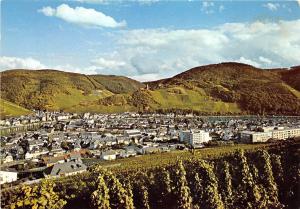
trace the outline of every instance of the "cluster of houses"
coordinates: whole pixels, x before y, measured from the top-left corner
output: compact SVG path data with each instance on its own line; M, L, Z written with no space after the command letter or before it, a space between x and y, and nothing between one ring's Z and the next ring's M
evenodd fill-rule
M264 142L271 138L282 139L299 136L300 126L299 118L270 118L244 117L201 117L192 115L154 114L123 113L119 114L94 114L86 113L82 115L57 112L36 112L35 115L17 118L12 118L0 121L0 129L5 130L15 126L19 129L11 129L7 134L1 134L0 161L1 159L0 184L18 181L28 181L46 177L56 177L72 175L86 171L92 159L94 163L104 160L112 160L160 152L168 152L173 150L203 147L212 140L231 141L240 141L248 143L259 142ZM39 124L38 128L27 129L32 123ZM19 127L26 127L25 130ZM285 130L279 127L286 127Z

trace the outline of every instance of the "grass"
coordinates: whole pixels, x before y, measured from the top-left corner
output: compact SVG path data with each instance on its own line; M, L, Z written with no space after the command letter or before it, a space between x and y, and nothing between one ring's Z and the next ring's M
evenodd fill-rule
M133 95L138 92L130 94L116 94L110 99L108 101L101 104L93 100L88 101L84 103L82 102L75 105L67 109L69 111L83 112L85 111L103 113L117 113L127 111L139 111L138 105L145 103L145 105L149 105L153 110L158 109L191 109L196 111L207 112L215 112L226 113L230 112L234 113L238 113L241 111L236 103L232 103L224 102L220 100L215 100L206 94L203 89L196 87L192 90L179 86L175 86L173 87L166 88L155 90L149 90L141 94ZM143 97L143 95L149 95L149 98ZM135 98L134 102L130 101L133 98ZM110 97L110 94L105 95Z
M0 118L12 117L13 116L27 115L32 113L31 111L17 105L2 99L0 99Z
M300 99L300 92L295 89L292 87L288 85L284 84L283 85L287 87L285 88L288 88L296 97Z
M113 95L114 94L106 90L94 90L91 94L85 95L84 95L82 91L76 89L72 89L68 91L71 93L67 95L65 94L59 94L55 95L53 99L55 104L61 109L68 111L75 110L77 109L75 108L86 106L84 107L89 107L88 104L87 103L92 101L96 101L102 98ZM85 110L88 111L91 109L89 108Z
M47 70L32 71L30 70L13 70L9 71L1 72L2 83L1 92L3 98L14 103L31 109L35 108L36 109L61 110L69 111L69 109L76 110L77 105L86 105L87 107L86 111L90 110L87 104L89 103L114 94L113 92L131 92L144 86L143 84L125 77L115 76L89 76L81 74L62 72L63 71Z
M193 154L189 151L178 151L180 150L175 151L151 154L128 158L123 159L119 159L112 161L105 161L97 159L84 159L85 162L89 164L94 163L107 167L113 170L115 169L120 170L126 170L142 168L146 169L147 168L166 165L169 165L173 163L178 159L201 158L203 159L210 158L208 159L222 157L223 155L227 155L234 152L239 149L249 150L253 150L261 148L267 148L272 146L272 144L237 144L230 146L222 146L218 147L206 148L195 150L195 153Z
M194 90L185 89L184 87L176 87L166 88L153 91L150 92L154 100L159 104L160 108L165 109L172 108L185 109L189 109L206 112L233 112L237 113L241 111L236 103L231 103L220 101L213 100L210 96L206 95L203 89L198 88Z
M129 105L116 106L116 105L109 106L93 104L87 104L89 105L80 104L82 105L77 105L67 109L67 111L72 112L77 112L81 113L85 112L98 113L120 113L128 111L134 111L138 110L134 107Z

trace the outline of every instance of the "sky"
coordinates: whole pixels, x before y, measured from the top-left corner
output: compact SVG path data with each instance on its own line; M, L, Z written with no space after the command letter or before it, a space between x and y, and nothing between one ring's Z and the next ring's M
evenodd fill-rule
M244 63L263 68L288 67L300 65L300 1L267 1L263 0L251 1L240 0L222 1L201 1L133 0L129 1L113 0L0 0L1 8L1 44L0 71L19 68L28 69L54 69L87 74L110 74L127 76L140 81L148 81L170 77L196 66L231 61Z

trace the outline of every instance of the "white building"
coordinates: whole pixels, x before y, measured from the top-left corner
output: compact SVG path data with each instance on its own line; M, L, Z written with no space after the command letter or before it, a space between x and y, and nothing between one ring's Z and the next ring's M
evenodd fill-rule
M209 132L208 132L201 130L193 130L195 131L189 130L191 131L181 131L179 135L179 138L181 142L184 142L192 145L196 144L200 144L205 143L211 140L211 137L209 136Z
M9 183L17 180L17 172L5 171L0 171L0 184Z
M247 143L253 143L262 142L266 142L270 139L272 138L272 132L260 132L248 131L245 131L241 132L241 141Z
M141 134L140 130L135 129L131 129L129 130L125 130L125 136L128 137L140 137L141 135Z
M116 152L111 150L112 151L107 151L103 153L102 153L100 158L104 160L115 160L117 157L117 153Z
M297 137L300 136L300 128L288 128L290 129L278 130L274 130L272 133L272 138L275 139L283 140L289 138Z
M8 163L13 161L13 156L11 154L7 154L3 162L4 163Z
M267 129L265 130L267 131L263 132L245 131L241 132L241 141L248 143L265 142L266 142L270 139L284 140L286 139L300 136L300 128L294 128L282 129L281 127L280 131L278 128L277 130L271 129Z

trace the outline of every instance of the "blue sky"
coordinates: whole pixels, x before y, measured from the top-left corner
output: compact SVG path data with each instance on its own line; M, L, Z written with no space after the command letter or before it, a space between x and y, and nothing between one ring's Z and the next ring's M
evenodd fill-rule
M300 9L300 2L294 1L177 1L141 0L124 1L92 0L1 0L1 48L0 69L23 68L33 69L48 68L91 74L111 74L124 75L140 80L153 80L171 76L195 66L200 65L230 61L242 62L265 68L274 67L287 67L300 64Z

